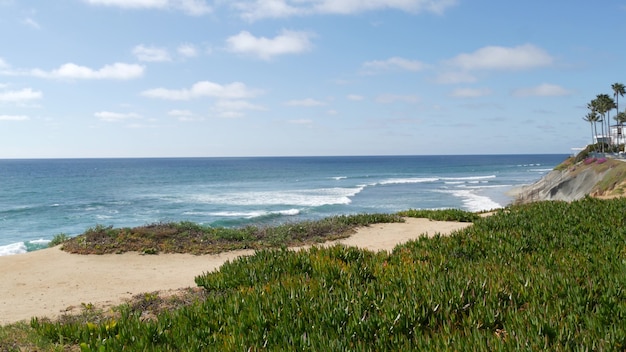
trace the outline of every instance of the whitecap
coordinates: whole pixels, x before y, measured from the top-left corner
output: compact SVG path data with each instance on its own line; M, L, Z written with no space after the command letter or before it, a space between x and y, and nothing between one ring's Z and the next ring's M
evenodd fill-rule
M457 189L452 191L444 190L439 190L439 192L452 194L454 196L462 199L463 204L466 210L471 211L481 211L494 209L503 207L500 204L492 200L491 198L477 194L473 191L469 189Z
M431 177L429 178L404 178L390 179L379 182L380 185L397 184L405 184L418 183L435 182L441 179L437 177Z
M255 211L242 212L230 211L208 212L184 212L183 215L207 216L218 217L243 218L249 219L271 215L293 216L301 214L299 209L285 209L287 210L271 211L261 211L263 210Z
M39 245L45 245L49 243L51 241L49 240L43 239L40 239L36 240L32 240L28 241L29 243Z
M329 188L305 190L264 191L239 192L223 194L198 194L190 196L191 200L198 203L215 204L223 204L243 206L251 206L286 205L290 205L314 207L326 205L338 205L351 203L351 198L362 191L365 186L360 186L353 188Z
M287 216L293 216L301 214L299 209L289 209L287 210L277 211L276 213Z
M0 246L0 256L14 255L17 254L25 253L27 252L27 248L25 243L23 242L17 242L19 243L15 243L3 246Z
M477 176L457 177L446 177L442 178L442 180L447 181L469 181L484 180L496 178L496 175L486 175L484 176Z
M461 187L467 189L486 189L495 188L514 187L511 185L506 184L502 184L500 185L483 185L475 186L471 186L463 185L458 187Z

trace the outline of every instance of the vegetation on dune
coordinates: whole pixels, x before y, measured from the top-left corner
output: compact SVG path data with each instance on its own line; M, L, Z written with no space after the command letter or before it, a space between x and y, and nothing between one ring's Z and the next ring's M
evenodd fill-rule
M52 240L48 243L48 247L50 248L62 244L72 238L64 233L60 233L60 234L55 235Z
M392 214L359 214L346 216L336 216L319 220L285 224L273 227L265 227L249 226L241 228L209 227L190 222L157 223L133 228L114 228L100 225L89 229L83 234L64 241L61 250L79 254L96 254L119 253L134 251L146 254L171 253L213 254L231 250L244 249L259 249L312 244L348 237L358 227L378 223L403 222L400 216Z
M204 296L185 305L158 313L153 319L147 319L130 305L122 306L116 316L92 322L31 320L32 329L54 346L79 346L83 350L199 351L204 350L438 350L623 350L626 346L626 230L626 199L603 200L586 198L575 202L541 202L509 207L449 236L424 237L396 247L392 253L378 253L347 247L314 248L305 251L267 250L226 263L220 270L199 275L195 282L204 289Z
M377 223L385 223L404 222L403 217L424 217L437 220L470 222L479 217L475 214L464 210L449 209L440 211L422 210L412 210L391 214L360 214L328 217L320 220L299 222L265 227L250 226L239 228L213 227L187 222L158 223L132 228L117 228L99 225L87 230L81 235L71 238L63 234L55 236L51 243L55 245L62 244L61 250L78 254L96 254L121 253L133 251L146 254L171 253L213 254L231 250L244 249L261 249L297 246L320 243L347 237L354 233L357 228Z
M397 214L404 217L422 218L426 218L431 220L440 221L474 222L480 218L479 214L458 209L433 210L417 209L409 209L409 210L398 212Z

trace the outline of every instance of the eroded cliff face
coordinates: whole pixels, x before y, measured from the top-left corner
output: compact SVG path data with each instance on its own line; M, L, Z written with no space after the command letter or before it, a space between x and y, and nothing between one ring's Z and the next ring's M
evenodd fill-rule
M596 189L597 184L603 180L608 170L599 170L590 166L579 171L577 167L572 167L562 170L554 170L532 185L524 186L516 190L516 204L547 200L573 201L584 197L593 193Z
M567 159L540 180L533 184L520 187L511 191L510 195L515 199L514 204L548 200L573 201L588 196L604 198L626 197L626 158L601 157L581 159L580 155Z

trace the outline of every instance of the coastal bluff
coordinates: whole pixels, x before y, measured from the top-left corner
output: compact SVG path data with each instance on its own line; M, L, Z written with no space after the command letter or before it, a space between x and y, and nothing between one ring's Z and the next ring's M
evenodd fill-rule
M570 157L560 164L538 181L532 184L512 189L510 195L514 197L514 204L524 204L530 202L552 200L569 202L589 196L600 198L611 198L624 196L626 192L626 161L621 159L588 157L584 158L580 156Z

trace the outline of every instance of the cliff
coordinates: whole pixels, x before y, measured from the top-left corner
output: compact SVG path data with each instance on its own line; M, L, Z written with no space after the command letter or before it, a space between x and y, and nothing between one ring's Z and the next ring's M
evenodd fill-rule
M625 195L626 187L626 162L618 159L590 158L578 161L573 157L566 160L534 184L523 186L512 191L515 198L514 204L521 204L531 202L548 200L571 201L588 196L603 198L611 198Z

